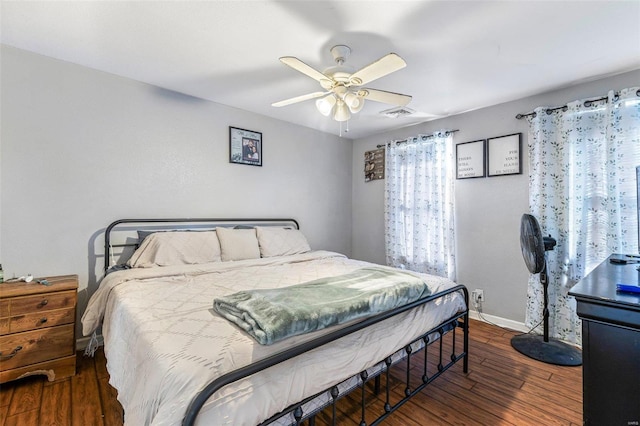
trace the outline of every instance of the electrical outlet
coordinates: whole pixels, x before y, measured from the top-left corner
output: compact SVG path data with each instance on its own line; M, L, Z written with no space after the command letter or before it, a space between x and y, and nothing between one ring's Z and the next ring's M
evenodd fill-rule
M480 303L484 302L484 291L481 289L477 289L472 291L472 299L474 303Z

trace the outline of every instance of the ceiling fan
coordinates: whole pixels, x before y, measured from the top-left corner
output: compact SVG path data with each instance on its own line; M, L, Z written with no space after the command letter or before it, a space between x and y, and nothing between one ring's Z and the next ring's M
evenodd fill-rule
M412 97L408 95L368 88L362 86L405 67L406 63L401 57L394 53L390 53L357 71L345 64L346 60L351 52L350 47L343 45L336 45L330 49L337 65L328 68L321 72L308 65L296 57L287 56L279 58L282 63L318 81L324 91L319 91L276 102L271 105L275 107L280 107L316 98L316 106L320 113L326 116L330 116L335 120L340 122L349 120L351 113L357 113L363 108L365 99L398 106L405 106L411 101Z

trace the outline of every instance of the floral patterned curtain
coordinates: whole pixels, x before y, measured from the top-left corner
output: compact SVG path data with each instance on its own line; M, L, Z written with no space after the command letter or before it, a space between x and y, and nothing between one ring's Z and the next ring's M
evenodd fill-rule
M581 343L581 324L576 312L576 300L567 293L576 283L612 253L638 253L637 203L635 167L640 165L640 92L637 87L607 94L607 99L592 102L576 101L568 104L566 108L548 113L546 108L537 108L529 118L529 206L531 212L539 221L543 234L553 236L558 243L554 251L547 252L549 283L550 334L556 338L576 344ZM543 291L537 275L529 279L526 325L532 327L541 321L543 313Z
M453 173L454 165L452 135L448 132L420 136L409 138L405 143L389 143L386 148L385 185L385 240L387 265L447 277L455 281L455 251Z

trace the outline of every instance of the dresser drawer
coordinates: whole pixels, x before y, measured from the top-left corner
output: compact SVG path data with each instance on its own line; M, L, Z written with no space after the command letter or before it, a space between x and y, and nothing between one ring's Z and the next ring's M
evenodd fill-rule
M54 327L44 328L44 329L11 334L0 337L0 371L16 368L61 357L74 355L74 324L70 324Z
M0 299L0 317L4 317L9 316L10 300L6 299Z
M13 316L9 318L9 325L7 333L2 332L3 327L0 319L0 334L14 333L44 328L73 323L75 320L75 311L74 306L66 309L51 310L29 314Z
M0 316L0 335L8 334L10 329L10 319L9 317L1 318Z
M34 295L30 296L18 297L11 299L10 314L12 317L23 314L46 311L72 307L75 307L76 291L64 291L60 292Z

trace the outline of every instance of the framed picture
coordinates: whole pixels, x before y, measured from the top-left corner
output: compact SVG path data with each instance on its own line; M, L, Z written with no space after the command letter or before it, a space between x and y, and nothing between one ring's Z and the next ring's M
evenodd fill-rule
M384 179L385 173L385 151L384 147L379 149L370 151L366 151L364 155L365 159L364 165L365 181L366 182L379 179Z
M462 143L456 145L456 178L459 179L483 177L485 176L485 140L479 140Z
M258 166L262 166L263 153L262 138L262 133L244 129L232 127L229 127L229 141L230 163L234 163Z
M487 151L488 177L496 176L518 174L522 174L522 159L521 155L522 139L522 133L518 133L509 135L492 138L487 139Z

